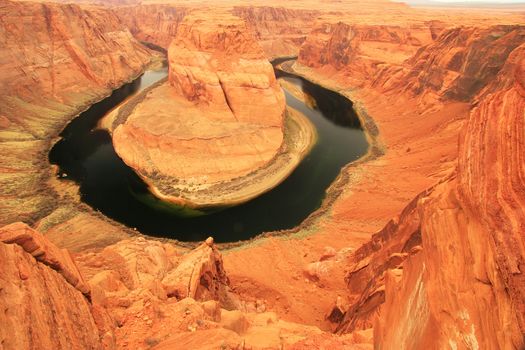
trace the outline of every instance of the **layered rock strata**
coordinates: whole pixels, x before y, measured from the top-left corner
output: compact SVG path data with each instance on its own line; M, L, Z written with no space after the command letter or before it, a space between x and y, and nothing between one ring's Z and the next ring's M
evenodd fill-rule
M504 68L494 84L489 85L479 99L479 103L472 111L463 131L460 142L460 153L456 174L419 201L419 215L421 219L422 250L413 258L406 261L401 276L386 278L386 303L376 330L376 344L386 344L380 348L395 348L399 346L420 346L431 343L436 349L445 346L518 349L524 346L524 278L521 269L525 256L521 209L525 184L521 181L523 149L523 116L525 105L525 47L523 44L511 53ZM507 88L494 90L501 81L506 81ZM396 329L389 328L396 323Z
M476 101L460 134L459 158L454 170L438 184L417 196L403 212L348 258L350 266L346 279L350 294L338 331L342 333L374 327L376 348L442 348L448 346L463 348L521 348L523 344L523 283L519 266L524 256L520 222L522 183L519 179L522 133L514 131L522 129L524 105L523 81L525 65L522 27L493 27L472 32L468 29L446 31L436 42L417 53L414 57L434 55L432 61L442 63L436 70L413 69L419 76L451 69L451 52L470 52L458 57L467 57L450 79L443 79L440 73L434 81L442 83L438 89L405 89L427 109L448 105L451 98ZM462 37L463 33L465 40L456 41L445 50L434 50L443 42L451 42L451 36ZM477 47L487 40L495 44L476 57ZM419 78L400 80L423 84ZM401 95L400 90L386 88L392 94ZM472 67L478 67L479 75L470 74ZM486 69L482 62L497 62ZM412 58L404 65L415 64ZM428 94L438 96L428 100Z
M71 257L67 251L59 249L38 233L25 225L18 223L0 229L0 256L2 263L0 274L0 317L0 341L3 349L52 349L61 348L84 349L102 349L98 330L90 309L90 303L84 294L88 293L88 288Z
M440 37L432 44L420 50L400 67L389 68L379 73L376 84L388 90L402 91L406 90L415 95L422 96L422 99L431 102L436 98L463 101L471 101L484 86L496 77L511 52L525 41L525 26L505 26L501 25L485 28L467 27L455 28L444 31Z
M153 44L162 49L167 50L171 42L175 37L177 33L178 27L187 13L191 11L191 7L166 5L162 4L143 4L145 5L116 7L113 10L119 18L129 29L135 38L145 43Z
M273 6L228 6L223 9L209 9L213 12L220 11L230 13L245 20L246 24L253 32L259 44L268 58L283 56L296 56L310 29L312 24L321 12L317 10L297 9ZM141 41L153 44L167 50L172 40L176 37L179 26L186 15L198 10L190 4L174 6L165 4L141 4L143 5L114 7L114 10L118 16L136 38Z
M186 16L169 50L169 81L151 89L119 111L113 122L113 142L118 155L143 178L157 197L179 205L195 208L232 205L244 202L272 188L288 176L306 153L313 141L313 128L305 118L296 117L296 113L289 113L285 122L285 106L284 95L264 54L242 20L228 15L216 16L213 21L193 15Z
M267 56L271 58L282 56L297 56L300 47L305 40L308 33L310 32L312 24L320 14L320 10L295 9L282 7L260 6L253 6L245 7L237 6L232 9L232 13L237 16L244 19L249 27L253 29L256 34L257 39Z
M66 5L24 2L13 2L2 0L0 4L0 88L0 208L2 212L0 223L10 223L19 219L33 223L55 210L59 204L66 206L66 201L58 202L59 194L50 188L49 178L54 176L46 156L52 140L71 119L90 104L109 94L112 90L140 74L151 59L151 53L136 40L111 11L93 8L85 9L75 5ZM59 216L73 217L79 213L73 204L73 209Z
M355 86L361 86L365 84L383 68L401 65L407 59L417 52L420 47L430 43L433 39L433 32L430 24L415 24L410 27L393 25L379 25L351 24L329 17L319 21L301 48L298 59L298 63L316 69L320 69L327 74L338 74L344 76L345 80Z

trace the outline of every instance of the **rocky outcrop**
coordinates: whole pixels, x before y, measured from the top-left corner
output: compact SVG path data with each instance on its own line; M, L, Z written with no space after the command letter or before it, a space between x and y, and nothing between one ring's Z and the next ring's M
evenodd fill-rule
M141 295L152 295L161 300L172 298L179 300L189 297L200 301L213 300L227 300L228 279L223 267L221 255L211 239L185 254L181 249L177 249L170 244L166 244L141 238L130 240L125 240L105 248L101 252L81 254L77 259L83 275L87 277L93 289L93 300L105 306L117 306L127 299L126 303L131 304L140 299Z
M399 216L393 219L380 231L372 236L371 240L362 246L350 256L347 263L349 266L345 279L349 292L349 301L344 314L335 331L342 334L373 327L374 321L381 312L382 305L385 301L385 279L388 274L401 273L402 264L408 258L421 250L421 226L417 204L420 198L427 194L426 191L414 199L403 211Z
M150 185L150 190L158 197L172 203L193 208L230 206L244 202L274 187L290 174L312 145L314 136L313 128L307 120L290 113L288 119L293 119L285 123L285 104L284 95L275 77L272 66L266 59L262 50L242 20L227 14L214 16L213 20L202 14L186 16L169 50L169 82L158 85L121 109L113 122L113 144L118 155ZM284 143L285 132L293 142Z
M169 81L178 94L190 101L213 106L225 114L232 113L236 121L243 122L259 123L263 126L282 128L285 103L283 94L274 74L273 69L266 59L259 45L243 21L235 17L225 16L209 19L202 17L189 17L179 28L179 34L170 47L169 52L169 60L170 66ZM279 139L275 146L280 147Z
M187 13L191 11L191 8L180 6L175 6L160 4L141 4L143 5L117 7L113 9L121 21L127 26L134 37L143 42L153 44L167 51L170 44L177 34L178 27Z
M310 31L313 23L321 11L316 10L294 9L281 7L259 6L237 6L233 8L232 13L237 16L244 19L249 27L255 32L258 41L268 57L272 58L282 56L297 56L301 45Z
M186 251L171 244L140 238L122 241L97 252L91 252L78 255L77 259L80 269L92 288L93 314L104 340L121 348L142 348L169 349L173 348L212 349L229 346L233 348L244 345L253 349L279 348L301 342L318 341L317 337L331 337L319 328L285 321L273 312L267 311L263 302L251 303L239 298L231 288L223 266L222 257L210 237L194 250ZM344 341L353 344L360 342L359 337L353 336Z
M9 244L16 244L22 247L26 253L30 254L38 261L50 267L60 273L66 281L84 294L89 296L89 288L81 275L70 254L67 250L58 248L46 239L43 235L24 224L20 223L14 223L0 228L0 241Z
M50 188L48 180L53 173L46 157L52 138L56 137L65 124L88 105L108 94L115 88L140 74L151 59L149 51L139 44L111 11L97 8L84 9L74 5L21 2L13 2L2 0L0 4L0 88L0 197L2 214L0 222L5 224L20 220L32 223L53 211L58 205L58 194Z
M373 289L382 293L386 303L379 309L380 302L373 306L377 315L374 330L375 347L382 349L413 348L504 348L519 349L523 347L524 321L524 280L521 268L525 257L522 214L524 186L522 161L523 127L523 112L525 108L525 47L523 43L509 54L498 76L484 81L485 88L477 95L477 106L473 108L461 135L457 169L453 174L415 199L403 214L360 250L362 268L353 268L347 279L350 288L367 291L372 283ZM369 320L368 315L362 316L348 312L340 327L342 332L354 329L358 324ZM395 260L395 264L379 269L373 267ZM372 260L367 259L369 248L375 246Z
M225 287L229 282L223 267L222 258L220 254L213 244L213 238L210 237L205 243L193 250L183 258L175 269L167 274L162 280L167 296L175 296L179 299L189 297L198 300L223 300L227 297Z
M90 310L90 303L83 294L87 293L87 287L69 253L56 247L40 234L20 223L0 228L0 256L2 263L0 274L0 322L0 341L3 349L58 349L62 348L81 349L102 349L96 324Z
M301 48L298 59L298 63L312 68L321 68L325 70L331 69L345 74L353 82L360 84L376 74L380 67L398 65L411 56L422 46L431 42L432 38L432 32L427 25L421 24L410 27L391 25L376 25L354 24L340 21L336 18L327 17L319 20Z
M472 100L476 94L495 78L511 52L525 40L525 26L493 26L488 28L462 27L447 30L430 45L419 50L415 55L405 62L403 69L395 68L390 68L381 73L375 84L386 86L397 91L407 90L416 95L426 95L428 100L432 95L438 98L466 101Z

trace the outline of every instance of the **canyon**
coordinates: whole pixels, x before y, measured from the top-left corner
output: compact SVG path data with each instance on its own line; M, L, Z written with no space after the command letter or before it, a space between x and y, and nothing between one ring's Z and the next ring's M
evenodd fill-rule
M201 208L230 206L247 201L276 186L292 172L306 154L314 141L314 129L301 114L285 112L284 95L262 50L242 20L227 14L215 14L211 22L208 16L193 13L184 18L168 50L169 72L168 81L141 93L109 116L115 149L118 155L145 180L156 197L196 212Z
M402 3L375 1L326 2L321 9L316 2L300 1L273 5L255 2L250 7L234 1L213 5L200 2L120 4L104 0L103 6L24 2L0 0L0 74L2 95L0 106L0 253L4 267L0 272L0 344L7 349L36 348L115 349L444 349L519 349L525 347L524 244L523 122L525 114L525 11L456 10L412 8ZM109 113L116 152L126 161L140 163L140 152L118 148L122 138L146 130L161 132L179 127L181 120L161 120L160 109L176 110L171 101L185 101L184 111L195 122L205 107L217 118L235 118L273 130L263 162L271 159L283 141L284 99L268 59L279 57L298 57L281 64L281 68L350 99L370 142L368 154L345 166L326 194L321 206L299 226L283 232L268 233L244 243L217 244L212 237L193 244L149 237L108 218L82 202L77 184L57 176L57 168L48 163L47 154L68 122L87 107L162 61L167 52L170 78L130 97L135 112L123 124L114 125L122 108ZM254 40L230 40L243 48L217 47L217 32L227 42L234 31ZM154 117L147 126L143 115L153 111ZM203 13L203 6L223 15ZM215 54L214 67L204 59ZM223 95L216 83L224 80ZM171 165L161 157L157 165ZM218 169L219 176L232 176Z

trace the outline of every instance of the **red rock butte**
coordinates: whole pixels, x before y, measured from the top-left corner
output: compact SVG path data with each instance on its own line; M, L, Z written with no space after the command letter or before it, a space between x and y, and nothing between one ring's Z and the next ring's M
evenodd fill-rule
M284 93L276 79L272 67L254 36L241 18L226 14L211 17L193 14L186 16L168 50L169 78L167 82L143 94L128 115L123 115L122 110L113 124L113 141L117 154L149 184L153 193L166 201L195 208L210 206L226 206L242 203L274 187L288 175L306 153L313 140L313 129L304 118L293 121L294 127L287 126L289 117L285 109ZM284 143L285 136L289 139L304 138L291 147Z

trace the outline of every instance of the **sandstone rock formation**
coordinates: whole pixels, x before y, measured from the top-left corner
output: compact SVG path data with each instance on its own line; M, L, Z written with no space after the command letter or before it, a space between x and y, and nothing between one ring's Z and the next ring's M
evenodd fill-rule
M126 6L114 8L114 11L122 22L126 25L135 38L145 43L153 44L167 51L171 42L177 33L178 27L184 17L192 9L184 6L176 6L164 4L145 4L138 6Z
M403 68L390 68L379 74L378 83L398 91L408 90L417 95L425 95L426 100L436 95L440 98L465 101L469 101L490 81L496 77L510 53L525 40L525 28L521 26L504 26L500 25L486 28L456 28L445 31L435 42L421 50L415 55L406 61Z
M248 27L253 31L258 42L264 51L268 59L281 56L294 56L298 54L300 48L311 28L312 23L321 12L317 10L288 8L275 6L236 6L232 5L220 10L244 19ZM196 11L196 7L189 4L179 4L175 6L167 4L143 4L135 6L124 6L113 8L117 15L137 39L144 42L153 44L167 50L171 42L177 35L177 31L185 16ZM209 12L216 12L217 8L211 8Z
M167 296L176 296L180 299L185 297L189 297L198 300L220 300L226 298L224 286L228 285L228 280L223 267L222 258L219 252L213 245L213 239L209 238L206 243L195 249L181 260L176 269L166 275L162 280Z
M22 247L24 251L32 255L38 261L49 266L61 274L65 278L67 282L86 295L89 295L89 288L79 272L68 251L64 249L60 249L51 243L43 236L39 233L26 225L21 223L16 223L0 228L0 241L9 244L16 244Z
M381 348L429 344L439 348L448 345L462 347L497 348L522 348L524 344L523 335L525 331L524 315L523 274L519 268L524 260L522 216L517 208L522 207L524 182L520 180L523 134L515 131L523 129L523 113L525 106L525 53L523 44L512 52L496 83L503 80L510 83L506 89L481 95L478 106L473 109L462 133L457 171L454 177L439 185L427 196L421 199L418 205L421 219L422 251L406 262L401 278L387 278L385 311L378 325L376 344L390 344ZM489 85L486 90L493 91L494 87ZM408 319L417 317L417 322ZM389 326L396 323L396 329ZM407 303L409 297L413 302Z
M265 58L262 50L243 20L228 15L212 18L188 16L179 28L178 35L170 46L169 53L170 72L169 81L178 94L190 101L211 105L225 113L229 110L238 122L259 122L264 126L281 127L285 101L279 85L276 81L272 67ZM282 140L277 140L277 148Z
M394 219L349 258L350 269L346 279L350 294L350 301L338 331L342 333L373 327L375 347L388 349L409 348L477 347L482 348L521 348L523 344L523 302L521 273L517 267L524 257L519 210L523 183L519 180L522 134L512 130L521 130L525 100L523 92L524 47L521 27L493 27L486 30L480 30L444 50L436 51L442 41L449 41L452 33L461 34L462 30L445 32L435 43L421 50L415 57L428 57L434 53L432 61L443 64L426 71L415 68L412 72L419 72L419 77L442 71L439 67L450 67L450 52L471 52L464 56L469 58L451 79L445 79L447 88L433 90L432 83L423 90L406 89L415 99L425 100L425 108L450 103L450 99L474 99L476 103L461 133L458 163L455 171L440 182L419 195ZM476 58L478 43L495 38L502 39ZM469 73L472 66L481 68L475 76ZM391 88L390 93L400 96L402 89ZM483 68L483 62L496 62L488 69ZM437 95L438 99L428 99L428 93ZM410 58L404 65L417 64ZM396 75L389 75L390 81L396 80ZM489 316L485 310L495 310ZM416 79L421 85L429 83ZM413 81L404 77L400 81ZM496 331L505 328L506 332Z
M345 168L328 194L330 209L315 214L310 224L296 228L297 235L259 239L256 244L227 251L222 258L212 244L204 244L194 251L166 242L131 236L130 231L79 204L74 184L57 183L45 159L50 140L81 107L141 72L150 56L118 21L111 11L67 5L0 2L0 29L2 97L0 120L0 223L10 223L22 217L35 224L44 236L19 223L0 230L0 290L0 343L6 348L165 348L243 348L329 349L412 348L523 348L524 321L523 246L523 120L525 82L523 28L487 25L524 21L520 14L445 12L409 9L406 5L375 1L329 2L319 12L340 11L323 17L306 42L297 71L352 98L380 153ZM295 11L241 8L234 11L247 20L266 51L291 52L305 31ZM115 9L137 38L164 46L178 32L183 14L154 6L142 13L142 7ZM76 250L74 256L51 244L49 240ZM278 22L284 17L299 27L293 30ZM189 97L200 90L181 83ZM198 98L201 108L211 100ZM166 86L166 97L177 98ZM318 329L337 329L337 335ZM33 22L32 30L21 29ZM468 27L450 29L462 23ZM60 195L49 188L64 190Z
M176 204L193 208L234 205L248 200L272 188L286 178L306 153L313 141L312 130L307 121L291 115L285 123L285 106L284 95L262 50L241 19L227 15L216 15L213 20L189 14L179 26L177 36L169 48L169 82L156 87L120 109L113 124L113 142L118 155L143 178L156 196ZM284 133L291 142L284 142Z
M275 313L266 311L262 304L252 309L230 291L222 262L222 258L211 238L192 251L185 252L171 244L140 238L125 240L101 250L77 254L74 261L66 250L59 249L44 236L20 222L0 228L0 255L4 260L4 267L0 273L0 304L4 310L0 315L3 326L0 330L0 339L5 350L27 348L121 349L127 348L142 349L152 348L159 349L183 348L202 349L229 346L233 348L245 346L254 349L272 349L304 342L319 342L327 336L316 327L282 321ZM344 341L350 344L362 343L362 339L351 336ZM80 284L77 280L89 282L90 298L84 297L86 284ZM172 293L173 285L185 287L177 289L177 293Z
M102 349L96 324L90 310L90 304L84 295L89 291L68 252L57 248L44 237L23 224L19 223L0 228L0 256L2 263L0 274L0 343L3 349L46 349L63 348L86 349Z
M408 28L394 25L367 25L361 24L355 25L343 22L335 18L328 17L319 21L301 48L298 59L299 63L309 67L335 70L346 75L353 83L358 82L362 83L367 81L366 77L374 76L379 68L386 65L389 67L400 64L415 53L418 48L432 41L432 33L429 27L424 24Z
M297 56L300 47L306 38L311 29L312 24L320 13L318 10L314 9L309 10L305 9L294 9L282 7L262 6L237 6L232 9L233 14L245 20L248 26L252 28L256 34L257 40L269 58L284 56Z
M149 51L137 42L111 11L97 8L84 9L74 5L66 5L8 1L2 0L0 4L0 90L0 162L2 170L0 176L0 207L2 212L0 223L5 224L20 220L32 223L45 216L57 208L59 195L49 187L48 178L54 176L46 156L52 141L71 119L88 105L109 94L112 90L140 74L151 59Z

